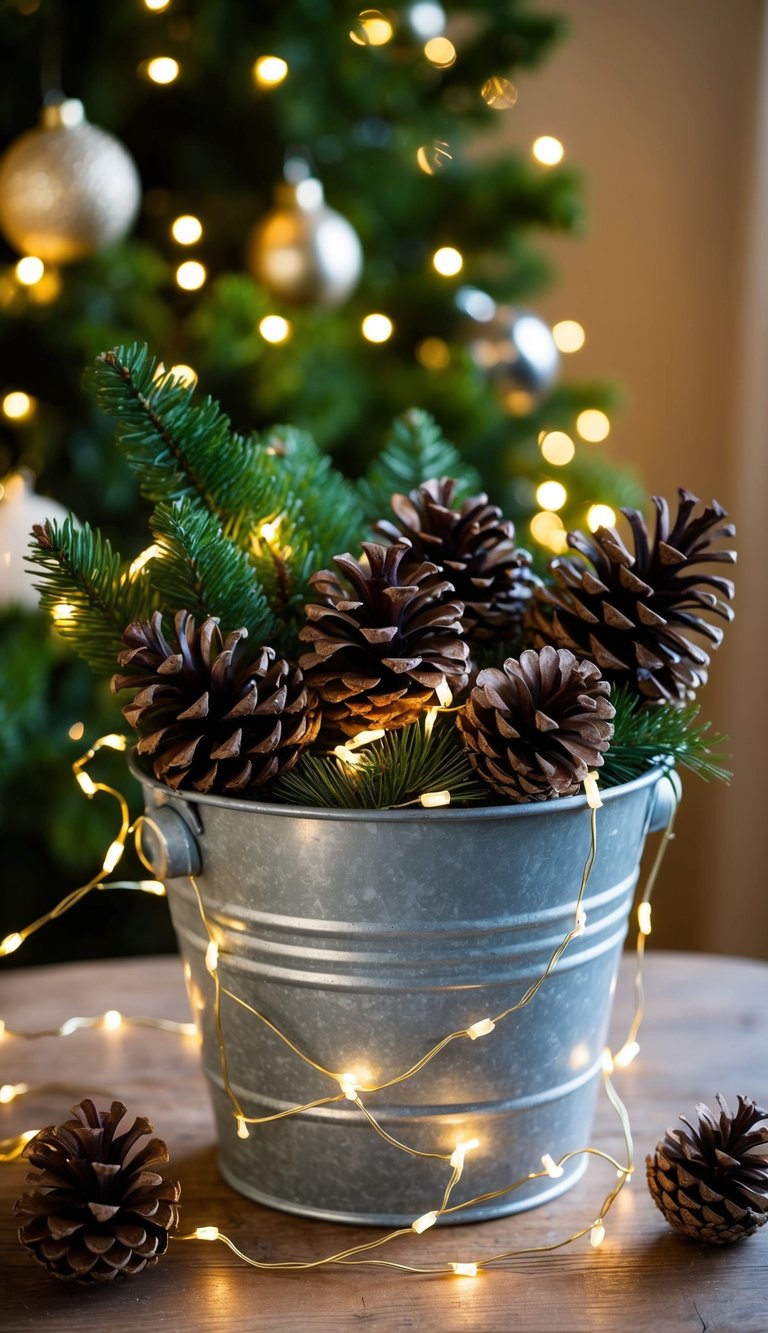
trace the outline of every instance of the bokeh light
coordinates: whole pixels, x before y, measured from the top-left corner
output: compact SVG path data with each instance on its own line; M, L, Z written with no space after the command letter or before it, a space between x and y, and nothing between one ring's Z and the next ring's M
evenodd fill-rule
M548 463L558 466L563 466L571 462L575 454L575 446L572 440L565 432L560 431L544 432L540 442L542 456Z
M430 370L442 370L450 364L450 350L447 343L441 338L434 336L423 339L416 347L416 357L421 365Z
M617 519L615 511L608 504L598 503L591 506L587 513L587 524L591 532L595 532L601 527L615 527Z
M383 343L391 337L393 330L393 324L389 317L382 313L371 313L364 318L361 327L364 338L373 343Z
M425 57L438 68L448 68L455 63L457 56L456 48L450 40L442 36L435 36L425 43L424 50Z
M486 80L481 89L481 96L486 105L495 110L504 110L509 109L515 105L518 99L518 91L509 79L502 76L492 76Z
M291 326L288 320L276 313L263 317L259 324L259 332L266 341L273 344L278 344L287 340L291 332Z
M539 485L536 491L536 500L543 510L555 511L563 507L567 498L566 488L559 481L547 480Z
M181 215L174 220L171 226L171 233L173 238L177 243L185 246L194 244L202 238L203 228L200 219L193 215Z
M15 271L18 281L24 285L31 286L39 282L43 277L45 270L44 262L38 257L29 255L21 258L15 266Z
M146 73L150 80L159 85L166 85L172 83L178 76L180 69L178 62L170 57L157 57L150 60L146 66Z
M445 246L438 249L433 255L432 262L435 269L441 276L454 276L460 272L463 266L463 256L455 247Z
M574 320L563 320L558 322L553 326L552 331L555 342L559 350L564 353L574 353L580 350L584 345L586 338L585 330L579 322Z
M349 34L352 41L361 46L382 46L390 41L394 32L392 24L381 11L374 9L366 9L359 14L356 28L352 29Z
M2 411L9 420L22 420L28 417L34 412L35 402L29 395L22 391L11 391L2 398Z
M194 260L188 260L179 265L176 271L176 282L182 289L190 291L200 289L206 280L207 272L203 264Z
M289 67L286 61L280 57L272 55L266 55L258 58L253 67L254 80L262 87L273 87L279 85L287 76Z
M554 136L545 135L537 138L532 145L532 152L535 159L544 166L555 166L564 158L564 145Z
M610 431L610 422L606 414L598 409L586 409L577 416L576 427L579 434L584 440L593 443L597 443L606 439Z

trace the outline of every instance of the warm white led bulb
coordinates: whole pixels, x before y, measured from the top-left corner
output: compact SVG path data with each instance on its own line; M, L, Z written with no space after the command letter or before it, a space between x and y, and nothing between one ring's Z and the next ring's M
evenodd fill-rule
M205 965L208 971L212 974L216 972L218 965L218 946L216 942L211 940L207 947L205 958Z
M590 1242L593 1247L597 1248L602 1244L605 1238L605 1228L601 1222L597 1222L590 1230Z
M79 771L76 775L76 780L81 789L88 798L92 797L97 793L97 788L90 776L86 771Z
M452 693L444 676L435 690L439 702L442 707L450 707L453 697Z
M425 808L436 808L449 805L451 801L451 796L450 791L446 790L422 793L419 798L420 804Z
M139 554L131 563L129 567L129 577L134 578L147 563L161 555L162 549L158 544L153 543Z
M489 1018L480 1020L468 1027L467 1033L471 1040L475 1040L480 1037L490 1034L495 1028L495 1024L493 1020Z
M437 1211L432 1211L424 1214L412 1222L411 1227L417 1234L421 1234L434 1225L437 1219Z
M242 1140L249 1139L249 1129L244 1117L240 1114L237 1118L237 1137Z
M473 1262L455 1262L451 1261L451 1267L454 1273L458 1276L476 1277L478 1270L477 1264Z
M219 1229L215 1226L201 1226L196 1228L195 1235L196 1239L207 1241L216 1241L219 1237Z
M558 1178L562 1176L564 1172L564 1168L556 1163L549 1153L544 1153L541 1158L542 1164L549 1177Z
M562 159L564 155L564 148L561 142L553 136L545 135L537 138L532 145L532 152L535 159L541 164L547 166L557 165Z
M110 845L104 858L103 864L102 868L104 872L109 873L117 866L124 852L124 845L120 840L115 840Z
M589 772L583 780L584 790L587 800L588 806L593 809L597 809L601 808L603 803L598 790L598 777L596 772Z
M634 1060L638 1054L640 1049L638 1041L633 1040L627 1042L616 1054L613 1058L615 1066L620 1069L627 1068Z
M121 1013L116 1010L108 1010L103 1017L103 1025L105 1029L112 1031L118 1030L122 1026L123 1020Z
M639 904L637 911L638 925L641 934L645 936L649 936L652 930L651 917L651 905L649 901L644 901Z

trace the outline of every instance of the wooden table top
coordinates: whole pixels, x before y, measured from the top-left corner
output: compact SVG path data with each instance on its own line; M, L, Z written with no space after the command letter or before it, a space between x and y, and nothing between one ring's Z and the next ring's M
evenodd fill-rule
M352 1330L475 1330L481 1333L624 1330L765 1333L768 1328L768 1226L737 1246L708 1248L674 1234L651 1201L641 1169L610 1213L605 1244L594 1250L585 1239L550 1255L517 1259L472 1278L407 1276L393 1271L335 1268L299 1273L262 1273L247 1267L222 1245L174 1242L160 1263L135 1278L89 1289L51 1279L18 1243L11 1207L22 1188L26 1165L19 1160L0 1167L0 1254L3 1328L126 1332L140 1323L154 1330ZM234 1192L217 1175L212 1118L193 1040L154 1030L93 1030L58 1039L3 1039L0 1082L65 1083L63 1091L31 1095L0 1107L0 1137L65 1119L73 1102L100 1089L125 1101L132 1114L147 1114L171 1149L171 1173L182 1181L183 1230L214 1223L250 1255L274 1260L317 1257L373 1237L372 1231L305 1220L257 1206ZM768 1102L768 966L757 962L678 954L650 955L646 973L648 1004L638 1061L615 1079L631 1115L639 1165L668 1125L720 1091L732 1103L740 1092ZM66 965L0 973L0 1014L10 1028L38 1029L58 1024L71 1015L107 1011L188 1019L179 961L171 958ZM407 1240L399 1257L417 1262L553 1242L592 1220L608 1187L605 1164L594 1163L581 1183L560 1199L529 1212L490 1223L432 1230L415 1258ZM593 1142L622 1158L615 1116L601 1097ZM631 1009L630 960L626 958L614 1021L615 1041L622 1041Z

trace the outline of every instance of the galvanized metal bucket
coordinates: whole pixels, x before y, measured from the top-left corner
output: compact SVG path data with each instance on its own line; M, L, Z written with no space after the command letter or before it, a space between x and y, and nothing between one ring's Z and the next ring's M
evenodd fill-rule
M171 792L133 768L144 787L147 818L141 829L142 852L166 886L195 1014L203 1033L202 1055L218 1124L221 1171L232 1187L263 1204L333 1221L401 1225L439 1204L448 1174L445 1161L407 1156L377 1135L356 1105L348 1100L256 1127L242 1140L223 1084L205 953L208 942L189 875L194 875L218 942L221 983L266 1016L300 1048L328 1070L364 1072L365 1081L381 1082L416 1063L440 1038L511 1006L539 976L573 922L581 871L590 846L589 813L584 796L540 804L457 810L350 811L309 809ZM587 931L572 942L531 1003L481 1041L456 1040L413 1079L364 1099L386 1133L426 1153L450 1153L459 1140L478 1138L452 1202L493 1191L540 1167L542 1153L558 1155L588 1145L613 992L645 835L666 822L671 787L656 770L605 793L598 815L598 854L585 899ZM223 997L222 1018L232 1084L246 1116L270 1115L338 1091L241 1007ZM557 1179L530 1182L514 1193L452 1216L457 1222L484 1219L535 1206L571 1187L588 1160L581 1156Z

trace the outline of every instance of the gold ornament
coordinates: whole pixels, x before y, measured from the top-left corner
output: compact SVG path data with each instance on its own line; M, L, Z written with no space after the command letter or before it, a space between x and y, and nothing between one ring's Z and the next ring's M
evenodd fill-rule
M255 276L275 298L297 305L339 306L347 299L357 284L362 269L362 250L356 231L344 217L325 203L321 183L311 178L278 186L276 208L254 227L248 242L248 267Z
M135 164L125 148L114 136L86 121L82 103L72 98L43 108L39 126L21 135L7 150L0 161L0 228L9 242L23 254L35 255L48 263L65 264L84 257L123 237L134 223L141 197L141 184Z

